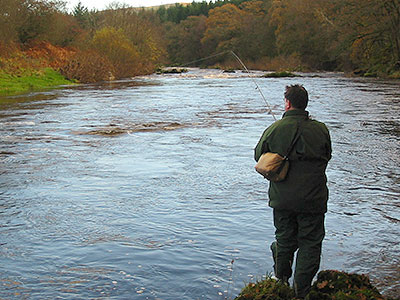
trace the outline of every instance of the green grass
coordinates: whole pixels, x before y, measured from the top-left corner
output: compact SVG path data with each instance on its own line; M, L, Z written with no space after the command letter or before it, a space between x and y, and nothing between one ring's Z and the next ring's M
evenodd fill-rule
M33 91L43 90L56 87L62 85L69 85L74 83L64 78L61 74L50 68L46 68L29 74L17 76L5 73L0 71L0 96L8 96L27 93Z

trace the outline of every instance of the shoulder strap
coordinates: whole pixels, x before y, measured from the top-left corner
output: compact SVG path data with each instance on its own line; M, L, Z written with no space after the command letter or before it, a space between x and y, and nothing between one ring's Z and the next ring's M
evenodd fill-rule
M299 138L301 134L300 125L301 122L299 120L297 123L296 133L294 138L291 144L288 149L287 153L284 158L284 159L288 159L289 156L295 145Z

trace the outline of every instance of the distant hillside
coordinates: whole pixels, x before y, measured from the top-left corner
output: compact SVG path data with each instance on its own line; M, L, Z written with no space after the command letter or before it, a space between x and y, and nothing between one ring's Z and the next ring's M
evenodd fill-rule
M191 4L191 2L175 2L177 3L166 4L154 6L141 7L137 7L137 8L152 9L156 10L161 7L163 7L167 9L167 8L175 6L177 4L179 4L183 6L187 6Z

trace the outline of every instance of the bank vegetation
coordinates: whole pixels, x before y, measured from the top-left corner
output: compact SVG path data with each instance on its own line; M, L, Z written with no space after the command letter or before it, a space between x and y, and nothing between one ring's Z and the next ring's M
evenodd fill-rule
M85 83L122 78L151 73L163 65L179 65L195 62L187 66L220 66L224 68L240 68L229 51L234 51L249 68L276 71L306 71L310 70L341 71L366 76L400 77L400 0L261 0L224 0L195 2L186 5L180 4L149 9L131 7L113 2L103 11L90 10L80 3L71 10L66 10L66 2L59 0L0 0L0 81L7 75L16 77L29 75L49 67L68 79Z

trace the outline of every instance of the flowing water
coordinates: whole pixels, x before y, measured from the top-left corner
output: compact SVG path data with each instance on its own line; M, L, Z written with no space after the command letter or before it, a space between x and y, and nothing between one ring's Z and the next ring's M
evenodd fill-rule
M190 69L189 73L172 75L154 75L110 83L80 86L3 99L0 109L0 299L233 299L247 283L261 279L273 271L269 245L273 240L272 212L267 203L268 182L254 171L253 149L264 129L274 121L253 83L243 72L225 74L217 70ZM330 198L321 268L368 274L384 295L400 295L400 86L398 81L347 78L339 74L303 74L302 78L256 79L279 119L283 111L283 92L286 84L301 83L310 91L309 110L313 117L327 124L332 134L333 157L328 167Z

